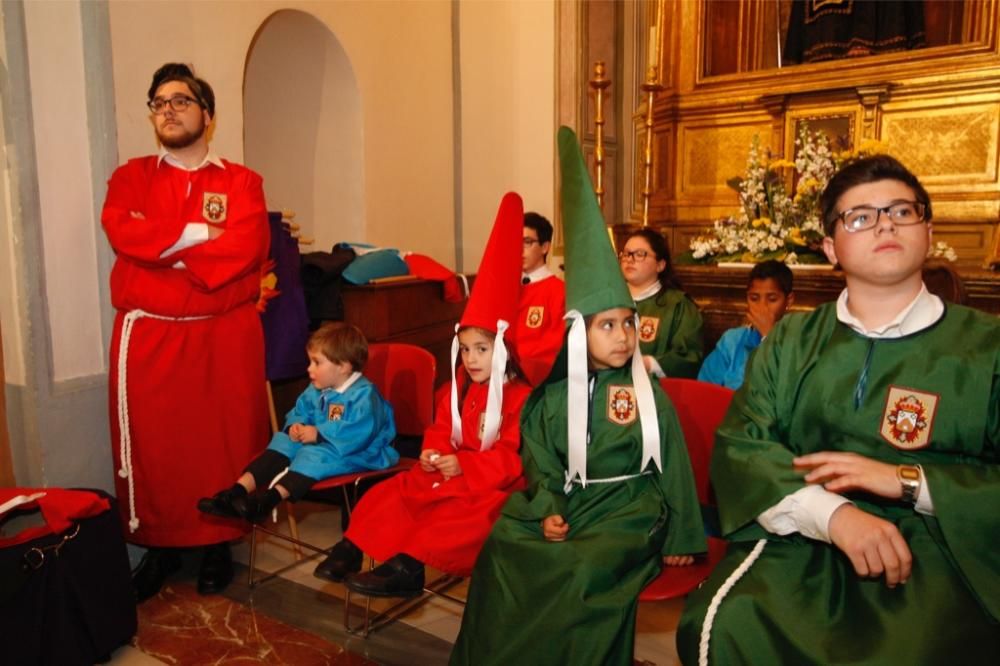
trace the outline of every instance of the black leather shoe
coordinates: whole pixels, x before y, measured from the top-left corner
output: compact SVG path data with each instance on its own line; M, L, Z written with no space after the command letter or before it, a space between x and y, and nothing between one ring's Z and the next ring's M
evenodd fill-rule
M244 516L249 522L256 523L263 523L271 514L283 500L277 490L270 489L263 492L254 494L248 497Z
M349 574L359 572L362 564L363 554L359 548L347 539L343 539L332 548L330 555L315 568L314 575L319 578L340 583Z
M168 577L180 569L181 561L179 553L171 549L159 548L149 548L132 574L132 584L136 594L137 603L141 603L157 594Z
M250 496L245 492L241 493L231 488L220 491L209 498L201 498L197 504L198 510L209 515L228 518L246 519L248 514Z
M233 568L230 547L228 543L223 543L205 546L197 585L198 593L204 595L221 593L233 579Z
M395 556L371 571L349 575L345 580L345 585L352 591L370 596L381 597L401 597L408 598L418 596L423 593L424 581L424 569L422 565L410 568L399 556Z

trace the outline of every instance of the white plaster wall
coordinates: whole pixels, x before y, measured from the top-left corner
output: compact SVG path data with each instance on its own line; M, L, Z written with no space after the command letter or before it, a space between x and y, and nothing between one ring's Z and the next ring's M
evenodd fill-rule
M77 2L27 2L24 6L35 140L45 273L45 288L52 345L52 378L56 381L104 373L105 367L100 310L93 194L91 190L90 154L85 99L80 8ZM16 368L17 360L12 357L10 366Z
M462 158L463 258L466 271L475 271L502 196L508 189L518 192L524 200L525 209L538 212L553 220L555 188L554 173L555 145L555 3L548 0L529 2L505 0L493 2L463 2L460 7L460 41L462 108Z
M257 35L246 66L244 115L245 131L244 145L246 164L264 176L269 210L295 210L302 237L315 240L310 249L329 250L335 242L364 240L364 167L363 132L360 93L351 64L335 35L323 23L309 13L286 9L271 16Z
M156 150L144 102L150 78L157 67L167 61L190 62L215 88L218 109L213 148L226 158L243 162L243 69L254 33L268 16L281 9L298 9L312 14L333 31L355 69L363 113L363 158L364 240L422 252L450 264L454 258L454 242L451 47L451 8L448 0L357 2L191 1L149 2L117 0L110 5L120 161Z
M13 225L12 190L8 165L7 141L3 123L0 123L0 330L2 330L4 381L9 384L25 385L25 366L23 356L23 342L21 334L21 306L16 283L16 263L15 246L20 242L15 236ZM6 89L0 97L0 118L4 113L4 98L10 91ZM0 53L6 53L6 47L2 30L0 30ZM6 62L1 64L6 71Z

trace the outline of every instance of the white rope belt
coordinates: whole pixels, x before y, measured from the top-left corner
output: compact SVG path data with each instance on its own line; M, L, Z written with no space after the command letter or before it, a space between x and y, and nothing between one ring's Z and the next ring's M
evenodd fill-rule
M708 666L709 643L712 626L719 607L726 596L739 579L745 574L760 555L766 543L766 539L760 539L746 558L730 575L723 584L716 592L712 599L706 612L700 637L699 648L699 666Z
M647 475L652 474L654 470L647 470L640 473L624 475L612 477L594 479L592 478L587 478L586 483L588 484L592 483L601 484L615 483L625 481ZM575 477L571 480L567 480L565 491L567 493L572 489L574 485L583 485L582 481L579 477Z
M127 375L128 350L133 327L137 320L145 317L168 321L190 321L207 319L211 316L171 317L153 314L138 309L127 312L123 320L119 344L118 368L117 405L120 439L120 468L117 475L128 480L129 526L130 532L135 532L139 526L139 520L136 514L133 466L132 461L130 422L128 406Z

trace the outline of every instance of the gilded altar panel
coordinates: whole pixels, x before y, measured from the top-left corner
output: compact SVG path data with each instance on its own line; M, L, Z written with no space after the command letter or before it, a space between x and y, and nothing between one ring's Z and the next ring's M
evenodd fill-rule
M680 157L678 199L712 201L728 190L725 182L743 173L746 167L748 150L754 136L759 136L762 150L770 148L771 126L770 121L752 118L743 120L741 124L713 125L697 124L681 124L678 133L678 148Z
M998 130L1000 126L1000 104L996 100L980 103L955 104L898 109L885 108L883 112L881 137L890 152L918 174L929 190L995 190L998 183Z

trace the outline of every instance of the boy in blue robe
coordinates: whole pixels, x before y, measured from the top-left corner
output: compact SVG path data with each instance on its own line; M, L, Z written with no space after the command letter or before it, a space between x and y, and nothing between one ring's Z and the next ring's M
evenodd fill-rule
M750 356L794 302L792 271L783 263L773 259L755 265L749 276L746 296L747 302L747 324L729 329L721 336L715 348L704 361L698 375L698 380L723 386L736 390L743 384L746 365Z
M307 344L309 384L287 416L284 429L274 434L268 448L248 464L245 471L233 486L198 502L199 510L212 515L256 521L266 516L283 500L298 501L319 480L341 474L389 468L398 462L399 454L392 446L396 433L392 409L372 383L360 373L368 357L368 343L357 327L340 322L324 324L311 336Z

